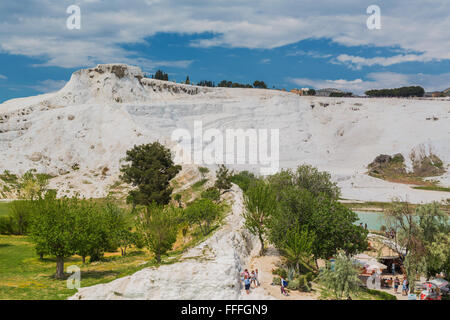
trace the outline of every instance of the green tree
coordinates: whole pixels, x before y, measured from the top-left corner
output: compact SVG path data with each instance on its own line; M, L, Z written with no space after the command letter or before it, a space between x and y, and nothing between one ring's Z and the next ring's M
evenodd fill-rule
M56 278L61 280L64 276L64 259L74 254L75 250L74 244L76 239L73 230L75 223L75 216L71 207L71 200L66 198L60 199L56 199L56 192L48 192L43 199L38 200L36 203L37 207L36 214L33 215L31 226L31 238L40 248L49 254L56 256L57 261L56 272Z
M129 163L121 167L122 176L122 180L135 186L138 189L130 191L127 200L135 205L140 204L148 206L153 202L161 205L169 203L173 188L170 187L170 182L177 174L181 170L181 166L175 165L172 159L170 150L166 148L158 142L136 146L132 149L127 151L125 160Z
M171 250L176 240L179 227L180 217L180 209L172 206L167 206L163 207L154 203L140 211L137 220L136 228L141 237L144 244L155 256L157 263L161 263L161 256Z
M99 231L99 237L97 245L90 255L92 261L98 260L103 257L104 252L111 251L116 251L119 246L128 240L120 238L129 230L129 226L125 211L117 205L111 201L109 201L102 207L100 220L102 225Z
M191 83L189 77L190 76L187 76L185 82L185 84L190 84Z
M18 185L19 190L19 194L21 198L29 200L34 200L43 197L43 196L47 190L49 176L45 174L35 174L36 170L33 169L26 172L21 178Z
M359 286L361 282L358 277L358 271L354 264L352 260L344 254L341 253L336 257L333 268L329 264L326 269L322 270L319 279L328 290L330 290L334 298L339 300L347 297L359 291Z
M209 199L197 199L188 205L185 211L184 215L187 221L191 224L197 224L199 227L203 235L206 235L210 232L214 222L221 215L222 211L222 207Z
M357 215L335 200L340 191L334 184L329 181L329 175L321 173L306 166L302 166L295 174L291 171L283 171L268 178L272 189L276 192L279 209L274 212L269 222L268 234L271 242L278 248L282 248L285 235L290 228L306 229L315 234L315 239L312 246L312 251L315 259L321 258L326 259L332 256L339 250L344 250L348 255L363 251L367 248L367 231L363 228L354 224L358 219Z
M181 208L182 208L182 195L178 193L174 195L174 200L178 203L178 207Z
M296 269L299 274L303 271L313 271L313 252L312 248L315 241L315 237L314 233L310 232L305 228L302 230L298 227L290 228L287 232L281 248L282 254L286 259L288 264L293 265Z
M448 214L444 212L440 209L439 203L435 202L429 204L421 205L416 208L416 214L419 220L418 222L421 232L421 239L425 250L424 255L427 277L429 278L440 272L444 271L445 262L450 255L450 226L448 222Z
M32 217L34 207L32 200L18 200L11 202L11 219L13 222L14 229L13 233L19 235L24 235L28 233Z
M231 187L232 183L231 180L233 173L234 172L229 172L225 165L222 164L218 166L220 167L216 173L216 177L217 179L215 183L215 187L217 187L221 192L222 193L228 191Z
M244 202L245 210L242 212L245 219L245 226L252 234L257 235L260 241L261 247L259 255L263 255L265 251L264 240L263 238L266 231L267 223L268 220L276 209L277 205L276 198L269 185L263 181L259 181L258 183L252 184L244 195Z
M230 180L241 188L244 193L247 191L251 184L255 183L258 179L254 174L248 171L242 171L236 174L233 174Z
M168 74L166 73L161 70L157 70L154 76L154 79L166 81L168 81Z
M340 190L336 183L331 181L331 175L327 172L321 172L316 168L310 165L300 165L294 173L292 170L282 170L281 172L269 177L269 181L274 188L281 191L285 186L297 186L295 187L306 189L317 197L322 195L337 200L340 195Z
M209 169L206 167L199 167L198 169L201 176L202 180L205 179L206 174L209 173Z
M209 199L217 203L220 201L220 191L215 187L209 187L201 193L201 197L207 199Z
M96 204L91 201L73 199L72 207L75 221L73 226L74 238L74 243L75 253L82 257L83 264L86 262L86 257L92 254L101 244L102 237L105 235L102 229L104 225L101 220L101 212Z
M267 89L267 86L264 81L262 81L256 80L255 82L254 80L253 86L254 88Z

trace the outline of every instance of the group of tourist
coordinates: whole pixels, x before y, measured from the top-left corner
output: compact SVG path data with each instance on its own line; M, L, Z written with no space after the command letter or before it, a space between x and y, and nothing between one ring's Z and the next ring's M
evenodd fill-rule
M392 283L393 281L394 293L396 294L398 293L398 289L401 283L399 278L397 277L394 278L396 279L392 279L392 276L388 281L388 283ZM402 295L408 295L409 289L409 283L407 278L405 277L404 276L402 283Z
M251 285L254 284L254 288L261 286L258 278L258 269L252 270L250 273L247 268L246 270L245 268L244 272L241 273L241 280L243 281L246 293L249 294L250 292Z

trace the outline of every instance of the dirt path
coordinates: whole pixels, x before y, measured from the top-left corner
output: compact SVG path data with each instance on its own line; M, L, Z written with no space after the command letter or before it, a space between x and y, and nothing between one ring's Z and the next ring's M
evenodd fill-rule
M307 293L296 291L290 291L288 296L281 295L280 285L271 285L273 277L272 270L275 269L280 261L280 256L276 249L272 247L269 247L264 256L253 256L246 268L250 271L258 268L259 274L260 287L256 288L252 288L249 295L246 294L244 290L242 290L242 299L260 299L262 295L267 299L292 300L317 300L319 295L313 285L313 292Z

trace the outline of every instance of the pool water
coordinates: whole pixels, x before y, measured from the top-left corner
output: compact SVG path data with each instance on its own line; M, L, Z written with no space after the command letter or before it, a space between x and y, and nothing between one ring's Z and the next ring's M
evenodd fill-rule
M359 219L355 224L358 225L362 223L364 227L365 222L366 223L369 230L375 230L379 231L382 225L384 225L383 216L383 214L378 212L370 212L356 211L354 212L358 215Z

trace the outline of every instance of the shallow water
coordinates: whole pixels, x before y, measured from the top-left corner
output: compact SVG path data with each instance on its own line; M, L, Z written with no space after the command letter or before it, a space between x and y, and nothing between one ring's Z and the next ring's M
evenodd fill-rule
M370 230L375 230L379 231L382 225L384 224L383 219L383 214L379 212L372 212L354 211L358 216L360 220L354 223L358 225L360 223L364 224L367 223L367 228Z

